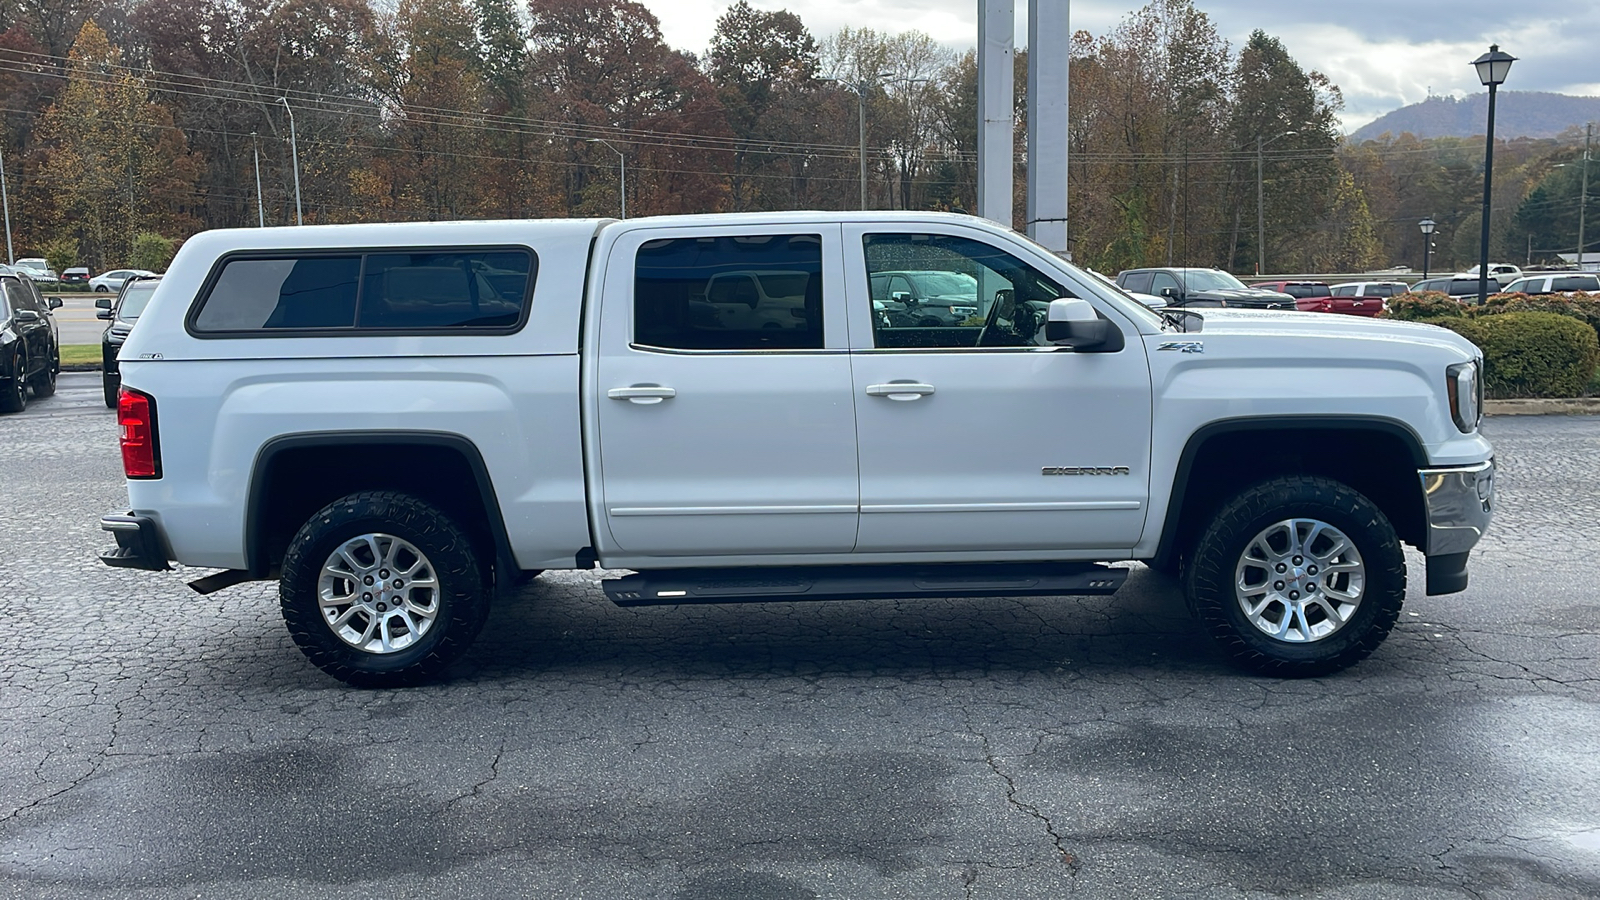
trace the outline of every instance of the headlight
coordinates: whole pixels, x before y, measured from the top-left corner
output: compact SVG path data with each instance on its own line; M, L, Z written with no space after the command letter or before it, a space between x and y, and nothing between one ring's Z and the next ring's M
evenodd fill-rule
M1464 433L1472 433L1477 429L1481 421L1483 405L1483 383L1480 358L1469 362L1456 364L1447 368L1447 389L1452 417L1458 429Z

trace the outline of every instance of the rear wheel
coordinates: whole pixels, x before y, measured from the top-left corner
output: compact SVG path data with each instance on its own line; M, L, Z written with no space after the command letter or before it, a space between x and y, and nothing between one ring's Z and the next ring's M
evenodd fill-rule
M13 413L25 410L27 403L26 357L19 353L13 358L12 375L8 387L0 392L0 413Z
M103 393L106 406L113 409L117 408L120 390L120 376L103 374Z
M1348 486L1326 478L1298 476L1273 480L1244 491L1216 514L1187 561L1185 577L1189 603L1201 622L1236 664L1259 673L1289 677L1315 676L1339 671L1370 655L1385 639L1402 610L1406 581L1404 558L1393 526L1375 504Z
M56 387L58 363L51 361L36 375L30 381L30 385L36 398L48 397L53 395Z
M403 493L376 491L352 494L324 507L303 525L290 544L281 567L280 600L286 624L297 645L313 663L335 678L360 687L401 687L434 678L463 653L481 629L488 610L486 581L470 539L460 526L433 506Z

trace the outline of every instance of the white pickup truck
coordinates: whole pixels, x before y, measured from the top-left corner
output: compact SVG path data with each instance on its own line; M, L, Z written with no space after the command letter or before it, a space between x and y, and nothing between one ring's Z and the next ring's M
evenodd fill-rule
M204 593L250 579L279 579L282 610L295 641L318 667L354 685L401 685L436 676L474 640L493 597L545 568L634 569L603 584L614 603L645 604L878 597L1087 594L1115 591L1136 559L1181 579L1190 607L1232 660L1252 670L1294 677L1334 672L1371 654L1398 618L1406 587L1403 541L1425 553L1428 593L1459 592L1493 504L1493 449L1480 433L1481 356L1465 339L1432 326L1285 312L1152 311L1017 234L972 217L936 214L798 212L642 219L420 223L208 231L185 243L122 350L119 419L130 506L101 520L118 542L105 563L161 571L172 561L224 570L192 583ZM875 272L943 271L977 280L976 315L933 322L882 314L870 293ZM758 299L740 309L730 272Z

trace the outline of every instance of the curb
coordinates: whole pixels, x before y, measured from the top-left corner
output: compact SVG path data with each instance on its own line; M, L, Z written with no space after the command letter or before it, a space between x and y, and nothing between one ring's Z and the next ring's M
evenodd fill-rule
M1600 415L1600 398L1563 398L1561 399L1531 399L1485 400L1484 415L1517 416L1544 415Z
M64 364L60 367L60 371L65 372L97 372L102 370L102 363L96 362L94 363Z

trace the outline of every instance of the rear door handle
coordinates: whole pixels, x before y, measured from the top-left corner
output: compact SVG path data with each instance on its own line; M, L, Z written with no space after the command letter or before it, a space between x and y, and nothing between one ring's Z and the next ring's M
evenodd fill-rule
M910 401L919 399L923 396L935 394L935 387L929 384L913 382L893 382L889 383L869 385L866 389L867 396L886 397L891 400L900 401Z
M634 385L627 387L621 387L608 390L607 395L610 399L621 400L627 400L636 404L646 405L657 404L676 395L675 389L657 385Z

